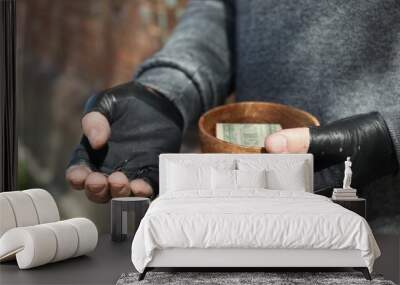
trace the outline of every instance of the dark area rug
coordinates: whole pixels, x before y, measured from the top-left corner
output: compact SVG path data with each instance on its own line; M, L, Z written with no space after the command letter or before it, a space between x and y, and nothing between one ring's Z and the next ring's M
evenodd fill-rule
M149 284L155 284L159 285L168 284L174 285L193 284L211 284L216 285L221 284L225 285L240 284L280 284L288 285L295 284L316 284L339 285L356 284L396 285L391 281L385 280L381 275L372 275L373 281L366 280L361 273L357 272L148 272L144 280L138 281L139 273L130 273L122 274L116 285L129 285L138 284L142 285Z

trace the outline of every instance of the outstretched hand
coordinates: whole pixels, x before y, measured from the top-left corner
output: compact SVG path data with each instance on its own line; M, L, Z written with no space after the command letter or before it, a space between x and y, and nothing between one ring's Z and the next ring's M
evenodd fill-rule
M66 171L66 178L73 189L84 190L88 198L96 203L105 203L112 197L131 196L139 196L150 197L158 194L158 154L165 152L175 152L179 151L182 133L181 118L179 113L169 100L161 95L153 92L138 83L131 82L105 91L91 97L88 101L85 108L85 114L82 120L83 137L74 152L70 163Z
M265 146L268 153L312 153L314 156L314 168L316 172L345 161L347 156L350 156L353 163L353 186L359 187L367 184L372 181L385 175L393 174L398 171L399 166L391 138L385 122L381 115L377 112L357 115L336 121L321 127L301 128L284 129L269 136L265 140Z

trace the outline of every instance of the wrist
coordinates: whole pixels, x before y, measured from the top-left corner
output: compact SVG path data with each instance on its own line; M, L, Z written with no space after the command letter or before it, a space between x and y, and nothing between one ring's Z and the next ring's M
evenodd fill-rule
M137 92L137 98L141 100L155 108L159 112L168 118L172 121L178 126L181 131L183 130L183 124L184 126L183 118L181 113L174 103L170 100L163 94L157 90L151 87L145 85L139 82L135 82L136 88L138 88L139 92ZM148 95L154 95L152 96L146 96Z
M397 171L398 166L394 149L386 124L382 116L377 112L371 112L354 116L339 120L322 127L310 127L310 143L309 152L314 154L315 164L315 170L318 171L336 164L342 163L349 155L354 164L355 182L360 185L385 175L391 174Z

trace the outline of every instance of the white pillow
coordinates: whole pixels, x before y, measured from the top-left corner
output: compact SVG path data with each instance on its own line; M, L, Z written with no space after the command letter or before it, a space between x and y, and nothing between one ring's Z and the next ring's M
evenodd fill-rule
M240 188L267 188L267 183L266 170L236 170L236 175L237 187Z
M212 184L212 189L215 190L221 189L230 190L236 190L236 170L226 169L220 169L212 168L211 174L212 180L211 178Z
M237 162L239 170L256 170L265 169L266 171L267 188L273 190L310 191L308 186L310 182L308 178L310 170L307 161L299 160L294 157L283 158L278 156L276 157L271 157L267 159L238 159Z
M234 159L223 159L219 158L217 159L213 159L209 157L206 155L193 155L193 159L190 158L190 156L186 157L185 155L182 155L182 158L178 159L180 158L167 159L167 166L171 164L177 164L182 165L186 167L211 167L219 169L236 169L236 160Z
M297 191L301 191L306 192L307 190L306 172L305 167L305 163L303 162L301 163L295 163L291 164L291 167L287 168L280 168L270 169L266 171L267 179L267 188L273 190L282 190Z
M193 189L211 189L211 177L210 179L211 172L211 167L200 166L188 166L180 164L173 163L169 163L168 176L167 181L168 191L183 191Z

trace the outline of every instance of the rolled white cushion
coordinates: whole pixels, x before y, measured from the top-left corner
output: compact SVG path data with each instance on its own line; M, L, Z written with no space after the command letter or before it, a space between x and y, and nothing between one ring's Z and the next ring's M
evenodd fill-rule
M0 195L0 237L7 231L10 229L14 228L17 226L15 217L13 211L13 210L8 199L3 196Z
M76 231L74 226L67 222L62 221L51 223L43 224L43 226L48 228L53 231L56 237L57 246L55 254L51 262L55 262L69 258L74 256L78 249L78 245L79 241L78 232Z
M91 221L85 218L77 218L63 221L26 227L20 227L9 230L0 238L0 261L7 260L16 255L17 262L20 269L26 269L69 258L85 254L91 251L96 247L98 239L98 234L97 229Z
M74 226L77 231L79 240L78 241L78 247L74 255L74 257L82 255L87 253L95 249L97 245L98 239L98 232L96 227L94 223L88 219L84 218L72 218L74 219L65 220L64 222L68 223Z
M26 269L42 265L51 262L56 253L57 244L56 237L52 230L42 225L38 225L34 226L13 228L5 233L0 240L0 260L9 259L12 255L16 254L17 263L20 269Z
M42 189L29 189L22 191L13 191L0 193L0 236L10 229L15 227L28 226L58 221L60 218L57 206L53 198L50 193Z
M33 201L30 196L22 191L12 191L10 192L6 192L0 193L0 195L6 198L9 202L15 216L16 224L17 227L21 227L35 225L39 223L38 215L35 208Z
M39 224L54 222L60 220L59 212L56 203L53 198L51 194L47 191L42 189L29 189L22 192L29 195L33 202L39 219Z

